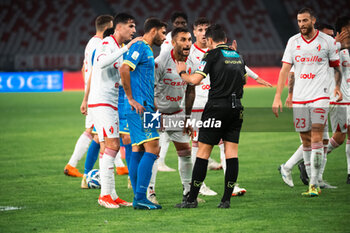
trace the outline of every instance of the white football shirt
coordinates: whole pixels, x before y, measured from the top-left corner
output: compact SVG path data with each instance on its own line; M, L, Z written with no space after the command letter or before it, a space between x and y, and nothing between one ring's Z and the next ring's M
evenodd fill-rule
M320 99L330 99L330 86L329 67L339 66L339 54L337 50L335 40L326 34L317 30L315 35L311 40L307 41L300 33L290 38L284 53L282 60L282 62L288 63L294 65L295 81L293 93L293 103L307 103L316 101Z
M155 100L157 107L161 113L165 113L169 114L177 112L183 110L184 106L185 92L187 87L187 83L181 79L176 69L175 58L173 54L173 50L169 51L170 52L160 54L155 60ZM189 57L186 61L187 69L187 73L192 73L196 70L193 62Z
M173 49L172 43L171 30L166 36L166 38L164 42L162 43L161 47L160 54L164 53L168 53L169 52Z
M85 91L86 89L88 80L90 75L92 71L93 62L95 53L95 51L98 45L102 40L101 38L95 35L95 36L90 39L87 44L85 48L84 55L84 75Z
M202 80L200 84L195 87L196 97L193 105L193 109L194 111L203 110L208 100L208 96L210 87L210 78L206 78ZM203 49L199 48L196 44L192 44L190 52L190 56L189 57L193 62L194 60L196 71L204 55L209 49Z
M340 66L342 74L342 80L340 88L343 96L343 100L339 102L336 102L337 97L334 97L334 96L333 92L331 92L331 104L346 105L350 105L350 60L349 53L348 49L344 49L339 52L340 59ZM332 91L334 90L335 86L334 73L334 69L330 67L330 74L333 78L331 86L331 91Z
M88 107L108 106L113 108L117 110L118 103L118 99L120 76L119 69L122 64L123 60L123 54L129 50L126 46L122 47L118 44L117 40L112 35L103 39L99 45L96 50L95 58L95 62L93 72L91 80L91 87L89 99L88 103Z

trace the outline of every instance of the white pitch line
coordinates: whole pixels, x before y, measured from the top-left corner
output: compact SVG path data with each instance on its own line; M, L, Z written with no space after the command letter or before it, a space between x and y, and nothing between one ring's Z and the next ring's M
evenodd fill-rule
M23 207L8 206L0 206L0 211L4 211L17 210L23 209Z

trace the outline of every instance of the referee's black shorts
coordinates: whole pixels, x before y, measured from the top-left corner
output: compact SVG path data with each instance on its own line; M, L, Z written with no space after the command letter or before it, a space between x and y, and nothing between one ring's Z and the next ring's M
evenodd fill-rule
M206 105L201 119L203 126L199 130L199 136L198 141L206 144L213 145L217 145L220 141L220 140L232 142L238 144L239 142L240 131L242 126L243 120L243 106L237 106L236 108L232 108L232 104L226 100L209 100ZM206 121L216 122L221 120L221 125L218 129L218 124L205 124Z

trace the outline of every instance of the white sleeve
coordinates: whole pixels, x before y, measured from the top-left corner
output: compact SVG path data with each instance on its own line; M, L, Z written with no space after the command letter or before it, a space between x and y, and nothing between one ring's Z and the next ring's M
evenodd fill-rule
M161 61L162 57L160 56L158 56L155 60L155 85L157 86L159 82L162 78L164 72L163 71L163 67Z
M94 56L97 56L97 63L101 69L103 69L111 65L118 59L126 52L128 51L128 50L127 46L125 46L112 53L110 48L109 48L108 44L102 44L101 50L97 52L98 53Z
M337 49L336 42L333 38L330 38L329 43L329 66L332 67L338 67L340 65L339 50Z
M259 76L250 69L249 67L245 66L246 71L249 77L250 77L256 80Z
M282 62L286 63L293 64L292 51L292 45L294 44L292 39L291 37L288 41L286 48L283 55Z

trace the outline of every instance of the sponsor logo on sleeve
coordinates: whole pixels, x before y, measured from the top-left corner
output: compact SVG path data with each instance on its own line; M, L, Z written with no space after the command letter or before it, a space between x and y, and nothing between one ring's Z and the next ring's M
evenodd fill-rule
M134 51L132 55L131 54L132 59L137 60L138 56L139 58L139 53L136 51Z
M206 62L205 61L201 61L199 66L198 69L198 70L203 72L204 68L205 68Z

